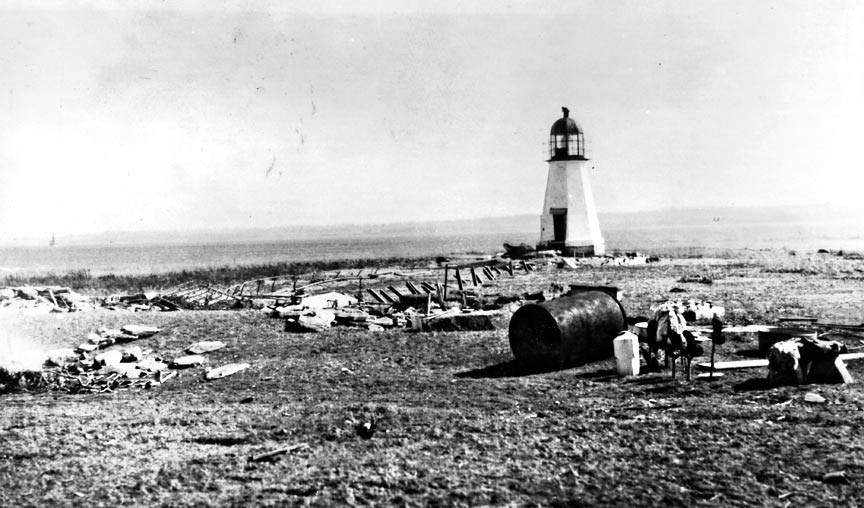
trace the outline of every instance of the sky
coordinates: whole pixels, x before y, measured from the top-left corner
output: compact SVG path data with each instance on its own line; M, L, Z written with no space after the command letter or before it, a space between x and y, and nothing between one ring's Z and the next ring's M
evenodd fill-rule
M0 237L7 239L117 231L241 228L443 220L540 213L547 178L546 145L550 127L566 105L585 132L591 159L595 200L600 213L688 207L860 203L860 139L864 105L864 3L856 1L576 1L562 7L548 2L325 2L70 2L0 0Z

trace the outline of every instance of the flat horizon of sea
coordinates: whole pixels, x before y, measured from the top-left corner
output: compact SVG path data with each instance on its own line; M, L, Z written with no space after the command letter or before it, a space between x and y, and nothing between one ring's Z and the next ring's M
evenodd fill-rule
M503 252L503 242L536 244L539 236L536 231L498 233L500 232L414 234L355 237L241 242L121 245L117 244L40 247L0 247L0 277L16 274L64 273L76 270L89 270L93 276L109 274L144 274L230 266L352 259L428 257L467 254L488 255ZM805 251L822 249L856 251L864 251L864 226L841 223L814 222L738 224L718 223L683 226L657 226L603 230L607 252L639 251L647 253L658 253L729 249L781 249Z

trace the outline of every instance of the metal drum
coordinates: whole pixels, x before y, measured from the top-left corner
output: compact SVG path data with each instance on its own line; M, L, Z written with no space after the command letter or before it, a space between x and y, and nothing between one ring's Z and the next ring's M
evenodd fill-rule
M539 304L527 304L515 312L509 323L509 338L511 349L516 359L523 363L540 367L557 368L581 365L613 356L613 341L619 332L626 329L625 312L616 297L617 288L594 288L574 287L571 292L553 300Z

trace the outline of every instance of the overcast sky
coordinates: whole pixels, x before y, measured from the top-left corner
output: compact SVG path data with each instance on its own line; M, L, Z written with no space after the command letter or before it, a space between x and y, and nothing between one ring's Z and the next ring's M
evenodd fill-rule
M592 159L596 203L600 212L702 206L861 202L861 120L864 114L864 2L741 1L525 2L424 5L418 2L271 2L81 2L76 5L0 1L0 234L10 237L107 231L393 222L540 213L546 181L545 145L550 127L566 104L585 131Z

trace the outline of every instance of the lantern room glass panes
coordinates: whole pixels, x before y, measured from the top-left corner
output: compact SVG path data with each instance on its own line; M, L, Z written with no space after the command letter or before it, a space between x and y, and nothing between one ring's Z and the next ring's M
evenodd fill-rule
M581 133L566 135L554 135L550 137L550 158L563 157L584 158L584 139Z

